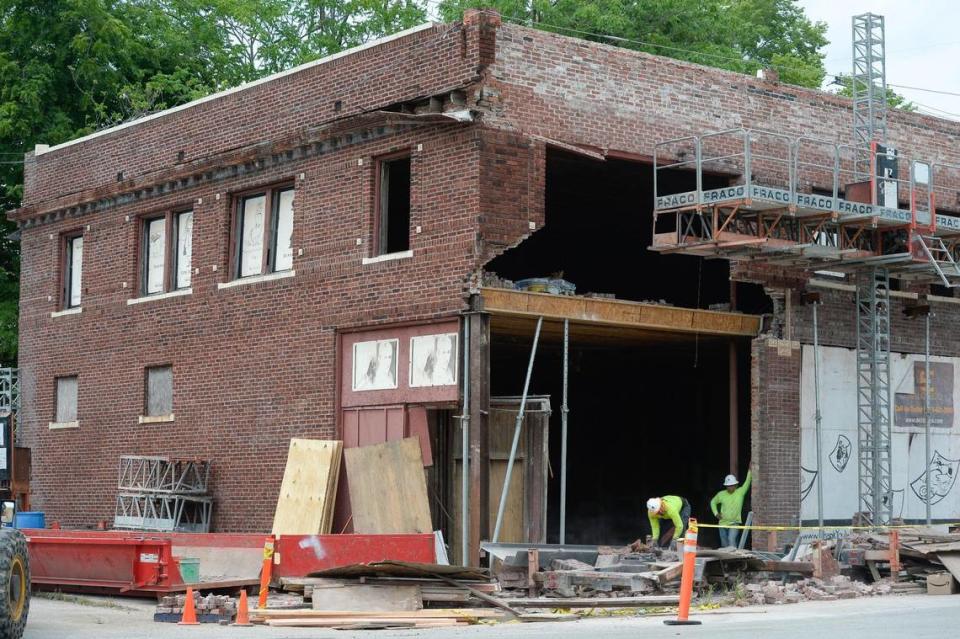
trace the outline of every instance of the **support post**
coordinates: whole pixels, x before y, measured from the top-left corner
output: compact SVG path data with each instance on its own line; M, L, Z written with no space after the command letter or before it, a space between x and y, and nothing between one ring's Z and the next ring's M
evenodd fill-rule
M559 541L561 545L565 544L567 479L567 455L568 433L568 398L569 320L564 318L563 359L563 383L561 415L562 438L561 445L560 511L560 524Z
M822 461L822 421L820 397L820 353L818 337L818 303L815 302L812 306L813 329L814 367L815 424L816 434L816 450L817 460L816 464L817 476L817 502L818 524L821 534L824 523L823 510L823 484Z
M543 316L538 318L529 360L520 404L515 424L515 429L499 504L492 541L497 544L502 525L512 477L512 473L518 448L529 387L543 321Z
M738 375L737 346L735 340L731 339L728 348L728 370L729 380L728 384L729 428L729 473L737 475L739 466L739 418L738 395ZM730 281L730 310L735 312L737 301L737 285L735 281Z
M925 369L924 392L924 413L925 467L924 477L925 481L925 516L927 526L931 525L931 484L930 469L931 451L930 428L930 316L929 311L925 316Z
M466 565L470 552L470 480L469 472L470 442L470 385L469 332L468 319L464 317L461 342L462 358L462 409L460 421L462 439L461 446L461 498L460 502L461 510L461 544L460 565Z
M469 477L470 481L469 517L470 529L469 565L480 566L480 543L489 533L489 448L488 425L490 402L489 388L490 368L490 331L489 314L480 311L479 295L471 303L475 310L468 314L470 379L469 405L470 439Z

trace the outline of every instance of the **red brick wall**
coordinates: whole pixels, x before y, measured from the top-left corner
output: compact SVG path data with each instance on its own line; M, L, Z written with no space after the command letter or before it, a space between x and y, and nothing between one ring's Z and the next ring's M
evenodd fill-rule
M751 497L755 525L795 525L799 516L800 502L800 385L801 351L798 343L778 340L757 339L752 343L751 360L751 445L754 480ZM753 534L754 548L767 549L768 533L756 530ZM790 537L780 533L776 541L779 546Z
M212 458L216 530L260 531L269 529L290 436L335 437L335 335L338 328L455 316L464 306L464 289L475 255L478 182L478 128L444 125L383 138L289 166L256 173L221 186L192 189L82 217L85 239L82 314L56 317L58 234L81 225L69 220L25 229L22 242L21 364L23 377L22 443L33 448L33 506L67 526L90 525L99 519L112 519L119 456L128 453ZM226 281L230 192L296 177L293 278L218 290L217 283ZM136 216L194 202L195 215L192 295L127 306L136 277ZM411 235L412 258L362 266L371 246L374 174L372 157L401 149L412 150L411 227L422 227ZM174 424L137 425L143 404L143 366L170 363L174 370ZM47 427L54 414L54 376L79 375L79 429L52 431Z
M25 205L115 182L119 171L128 179L172 166L182 150L186 163L221 152L268 140L301 128L310 127L407 100L437 94L470 84L474 80L479 59L476 26L467 33L458 25L438 25L389 42L196 105L182 111L147 121L41 155L35 165L27 162Z

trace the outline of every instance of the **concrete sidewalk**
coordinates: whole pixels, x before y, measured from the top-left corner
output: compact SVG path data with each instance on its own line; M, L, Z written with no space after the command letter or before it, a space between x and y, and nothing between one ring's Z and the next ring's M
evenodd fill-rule
M664 626L662 617L634 617L588 618L576 622L482 625L450 629L367 631L351 632L312 628L274 628L263 626L249 628L209 625L186 627L152 621L154 605L149 602L109 598L84 597L81 603L33 598L25 639L138 639L225 638L239 637L259 639L337 638L354 639L387 636L391 638L424 637L431 639L452 639L462 637L486 637L528 639L557 639L601 636L605 639L634 639L638 637L708 636L712 639L740 639L744 637L796 639L814 637L843 639L895 637L917 639L943 636L960 625L960 596L913 595L743 608L728 608L694 617L703 621L703 625L683 628Z

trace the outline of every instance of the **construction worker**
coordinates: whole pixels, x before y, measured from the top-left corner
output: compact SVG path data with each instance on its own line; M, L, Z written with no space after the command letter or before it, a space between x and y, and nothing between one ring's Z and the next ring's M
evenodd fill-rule
M717 493L710 502L710 507L720 526L740 525L742 521L742 510L744 499L751 485L752 477L749 469L744 483L738 487L739 483L735 475L728 473L723 482L725 489ZM736 528L719 528L720 542L721 547L736 547L740 531Z
M660 519L668 519L672 522L674 531L672 539L677 540L683 536L687 528L691 512L690 504L684 497L669 495L661 497L654 497L647 500L648 517L650 522L654 543L661 546L666 546L669 542L660 543Z

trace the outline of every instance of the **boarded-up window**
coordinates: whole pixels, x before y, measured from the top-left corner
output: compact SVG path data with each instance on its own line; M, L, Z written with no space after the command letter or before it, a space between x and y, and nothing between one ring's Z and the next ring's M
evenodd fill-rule
M144 289L146 294L151 294L165 292L165 257L166 235L166 218L158 218L146 221L145 256L146 280Z
M76 376L56 377L56 407L55 422L60 423L72 422L77 421L77 403L78 381Z
M240 261L239 276L243 277L260 274L262 270L265 208L266 197L261 195L244 199L242 204L241 225Z
M159 366L146 368L145 393L145 410L147 416L164 416L173 414L173 381L172 366Z
M176 218L176 236L177 240L176 251L176 277L175 288L180 289L189 288L191 284L192 250L193 211L179 213Z
M189 288L191 284L193 211L185 211L177 213L168 212L160 216L144 220L142 229L141 264L141 295L154 295L176 290Z
M276 271L291 270L293 262L292 242L293 222L293 200L294 192L292 188L279 192L276 199L274 269Z
M64 289L63 304L65 308L75 308L81 305L83 237L79 235L66 238L65 243L63 279Z
M254 276L276 271L284 271L293 269L293 249L292 242L294 189L289 187L267 189L261 192L242 196L237 200L236 217L234 228L234 275L239 278Z

